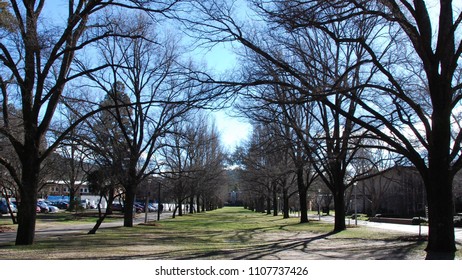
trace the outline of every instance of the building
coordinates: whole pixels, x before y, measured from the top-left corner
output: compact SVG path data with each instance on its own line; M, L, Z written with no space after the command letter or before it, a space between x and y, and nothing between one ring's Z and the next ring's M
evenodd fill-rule
M360 182L352 188L351 193L352 206L356 207L358 212L362 213L366 213L371 216L378 214L395 217L403 217L426 216L426 194L424 185L421 177L417 170L413 167L397 166L385 171L376 176Z
M61 181L48 181L45 185L41 190L40 192L40 196L44 197L51 196L68 196L70 195L70 191L69 182ZM75 194L80 196L85 195L91 195L90 190L87 182L81 181L76 181L75 183L75 187L78 188Z

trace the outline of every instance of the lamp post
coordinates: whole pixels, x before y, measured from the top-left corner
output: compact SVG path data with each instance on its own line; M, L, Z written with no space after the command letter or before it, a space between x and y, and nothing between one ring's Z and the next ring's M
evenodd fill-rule
M277 208L276 206L277 210L277 212L278 214L281 210L281 203L279 195L277 198Z
M161 220L160 219L161 209L161 184L159 180L158 185L158 205L157 209L158 207L157 216L157 221Z
M145 214L145 224L147 224L148 220L148 215L149 209L148 204L149 202L150 192L146 192L145 207L144 206Z
M321 198L321 189L318 189L318 218L320 222L321 220L321 208L320 210L321 206L320 208L321 199L320 196Z
M355 226L357 226L357 217L358 219L357 214L357 189L356 191L357 182L355 182L354 184L353 182L354 193L354 197L355 203L354 201L355 221Z

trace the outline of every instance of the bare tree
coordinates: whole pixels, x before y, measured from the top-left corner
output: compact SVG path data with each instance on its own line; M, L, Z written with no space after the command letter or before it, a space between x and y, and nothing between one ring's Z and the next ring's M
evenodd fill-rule
M271 200L272 184L273 178L268 170L271 168L268 157L269 153L270 152L265 149L268 144L268 134L263 124L254 124L254 126L250 141L238 156L241 167L240 178L244 183L246 193L250 208L258 212L265 212L269 215L271 212Z
M246 149L241 151L237 156L241 166L240 179L245 182L247 186L246 190L250 201L254 204L258 211L262 211L261 202L266 200L266 214L278 215L279 210L283 210L284 216L287 219L289 212L289 197L295 193L291 191L293 184L294 173L292 161L287 151L288 147L277 123L269 123L264 121L265 117L263 116L269 113L262 108L257 112L255 104L251 105L248 103L246 108L249 108L248 113L253 110L260 118L253 115L254 128L251 139L247 145Z
M354 176L350 176L351 163L355 156L355 151L359 148L363 134L355 123L338 112L335 108L342 108L350 114L355 116L356 102L344 97L342 91L346 88L351 88L350 84L358 84L358 73L353 73L349 79L340 80L336 85L337 92L333 92L329 95L319 97L319 101L303 102L307 88L296 79L287 75L276 65L269 63L266 59L256 58L256 65L247 76L255 80L262 79L273 80L272 90L274 94L269 93L266 85L259 87L264 89L262 93L255 95L256 90L252 89L249 94L253 95L252 99L259 99L278 107L271 115L273 121L278 122L278 112L284 118L280 121L293 131L295 137L288 140L294 144L301 144L305 153L304 164L310 163L320 177L332 192L336 213L334 231L340 231L346 229L345 220L345 203L344 199L346 189L354 183ZM310 87L319 90L331 86L330 81L335 81L362 56L362 50L354 45L350 46L340 46L322 34L313 32L301 31L297 35L299 39L291 42L281 42L282 38L275 37L273 41L279 48L273 47L271 51L274 56L288 63L300 73L307 72L310 76ZM323 104L324 99L335 104L332 108ZM324 71L318 69L329 69Z
M132 227L133 223L133 207L138 186L146 177L159 172L159 167L154 157L162 145L161 139L170 133L175 124L191 109L203 107L212 102L214 97L208 87L195 82L191 75L193 66L183 67L181 59L180 48L174 37L161 38L148 17L138 13L133 14L131 20L127 20L126 13L119 15L116 21L112 16L108 24L109 28L125 34L132 34L131 38L108 38L99 44L100 57L106 64L111 65L106 72L102 72L97 75L90 76L100 88L107 92L113 92L112 85L117 84L120 90L115 91L127 97L116 102L112 117L121 134L119 140L123 142L125 157L121 169L123 176L121 182L125 190L125 197L124 226Z
M21 163L21 173L16 172L5 159L0 161L17 180L21 201L18 216L18 227L16 245L28 245L33 243L35 227L37 191L39 186L40 166L58 145L62 137L58 137L57 141L49 144L45 150L40 150L40 145L43 141L62 99L65 87L68 82L105 67L105 65L98 65L81 73L74 63L76 57L85 52L94 43L108 36L118 36L112 32L101 33L95 32L88 32L101 27L96 22L92 22L93 16L113 5L118 5L127 8L144 8L151 4L157 6L156 12L162 13L171 8L172 2L138 1L111 1L89 0L69 1L60 15L66 19L48 19L45 25L45 15L53 5L45 5L49 1L26 1L22 2L11 0L9 10L14 18L13 24L15 32L11 32L2 38L0 45L0 59L2 66L0 81L0 86L3 105L14 103L20 107L23 124L21 138L11 133L9 125L10 115L7 110L3 110L3 122L0 128L0 133L7 138L13 147ZM74 126L70 126L62 135L64 137Z
M114 175L113 168L109 167L97 167L88 172L87 179L90 188L93 193L99 193L100 198L97 203L98 215L98 219L95 224L93 228L87 234L95 234L108 215L112 214L112 204L115 199L120 197L121 193L116 195L115 194L116 189L119 185L118 181L116 180ZM103 214L101 207L101 203L104 198L107 202L107 207Z
M462 133L458 124L458 110L461 98L460 68L457 64L462 52L461 38L456 35L460 30L462 14L457 14L451 1L440 1L438 16L433 16L431 9L424 1L339 1L320 2L316 1L288 1L271 11L271 17L291 30L302 28L315 28L323 31L340 44L349 44L353 42L362 46L366 52L357 65L369 70L368 75L364 75L359 86L368 92L368 96L360 98L355 94L347 93L346 96L357 102L363 112L362 116L353 116L344 110L339 111L372 132L387 145L387 148L403 155L411 161L420 172L426 188L429 211L429 241L426 249L428 258L453 258L455 250L453 223L453 204L452 182L455 174L462 166L460 151ZM367 18L374 18L376 22L373 29L374 36L359 36L354 30L364 30ZM328 29L333 21L348 27L349 32L337 32ZM345 71L344 78L352 72Z
M307 38L296 35L305 30L320 30L341 46L360 46L363 50L362 55L324 88L317 88L313 83L312 76L300 71L289 62L274 54L264 44L263 35L257 37L254 31L238 21L233 12L233 4L216 1L212 4L195 1L193 7L199 12L198 17L186 19L194 31L206 37L212 43L235 41L259 55L286 75L296 78L297 83L285 84L304 93L306 99L321 99L324 104L371 132L383 143L381 147L405 156L420 172L426 187L429 211L429 239L426 250L428 258L453 258L456 248L454 239L452 182L455 174L462 166L460 151L462 136L458 120L461 95L460 67L457 63L461 56L462 46L459 35L462 16L452 1L440 1L435 13L424 1L265 1L254 0L251 4L256 8L253 16L260 16L268 22L267 36L280 36L291 42ZM325 96L340 93L354 102L361 114L353 115ZM360 73L358 81L340 89L337 87L355 74ZM282 83L273 79L247 81L247 85ZM329 69L316 69L320 71L329 71ZM245 85L234 80L234 84Z
M318 176L310 159L311 148L309 144L311 142L309 133L312 121L312 105L308 103L304 104L291 104L283 101L296 93L286 91L276 86L271 86L254 89L240 98L241 102L237 106L240 112L253 121L258 123L271 124L275 133L279 139L279 144L284 151L281 150L279 157L286 159L290 156L290 162L282 162L290 171L297 183L297 192L286 193L290 188L283 188L284 202L294 194L298 195L301 214L300 219L301 223L308 222L308 214L307 195L308 189ZM274 69L265 69L266 65L257 59L254 64L246 66L247 71L254 72L246 75L255 75L256 69L260 69L257 75L275 75ZM287 216L288 207L288 203L284 203L284 215ZM305 147L309 147L308 151Z
M183 215L183 206L189 198L188 208L191 213L200 209L206 211L217 207L218 200L222 200L219 187L224 169L224 163L225 157L219 139L216 128L204 114L200 112L193 111L181 122L176 124L174 132L165 139L162 150L162 157L164 162L163 175L170 183L170 191L177 204L177 208L174 212L175 217L177 209L180 216Z
M196 114L194 122L187 125L185 138L186 142L185 150L188 155L189 163L189 179L190 203L189 207L190 213L193 213L194 207L194 201L196 197L196 211L200 211L200 206L204 210L209 210L217 205L211 205L218 193L218 187L223 178L225 155L223 150L215 123L210 121L207 116L201 113Z
M69 191L69 211L73 211L76 206L76 200L79 194L78 192L88 172L90 172L91 167L88 163L89 159L86 145L83 145L82 138L85 131L80 125L69 131L66 137L62 139L60 145L57 147L55 152L59 158L54 165L50 175L50 180L59 180L63 181ZM52 124L50 130L54 135L56 137L60 137L61 133L77 121L78 117L73 111L66 108L64 108L65 111L60 111L61 120Z

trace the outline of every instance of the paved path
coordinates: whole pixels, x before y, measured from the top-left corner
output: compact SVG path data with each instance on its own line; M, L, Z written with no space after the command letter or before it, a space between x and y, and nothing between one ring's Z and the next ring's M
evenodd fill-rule
M407 225L388 223L373 222L358 220L358 226L363 226L382 229L385 230L389 230L419 235L419 225ZM462 228L455 228L454 233L455 231L455 238L458 242L462 242ZM334 216L322 216L320 220L327 222L334 222ZM424 236L428 235L428 226L421 226L420 230L422 235ZM355 225L355 220L351 219L347 219L346 222L347 225ZM318 216L310 216L310 219L318 219Z

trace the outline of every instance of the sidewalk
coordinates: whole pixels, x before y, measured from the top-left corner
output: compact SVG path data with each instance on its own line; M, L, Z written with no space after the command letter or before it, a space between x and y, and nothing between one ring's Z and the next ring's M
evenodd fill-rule
M373 222L358 220L358 226L362 226L383 229L419 235L419 225L408 225L388 223ZM456 241L462 242L462 228L454 228L455 237ZM334 216L321 216L321 221L327 222L334 223ZM420 233L423 237L428 235L428 226L423 226L423 224L420 228ZM355 225L355 219L346 219L346 225ZM318 215L310 215L309 218L313 220L319 219Z

